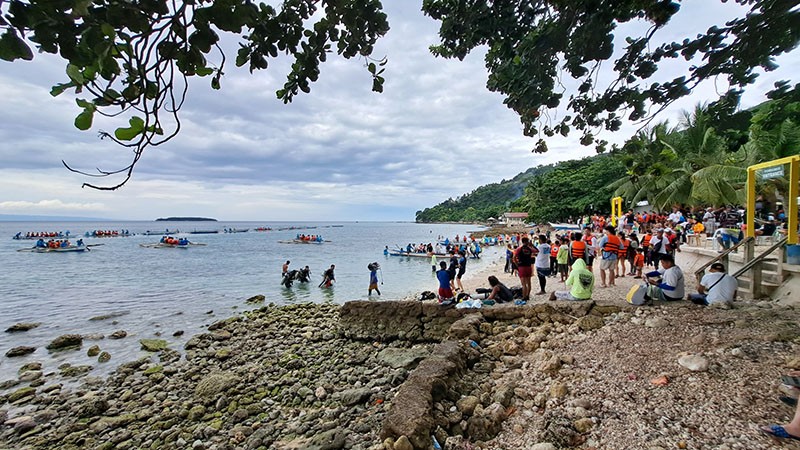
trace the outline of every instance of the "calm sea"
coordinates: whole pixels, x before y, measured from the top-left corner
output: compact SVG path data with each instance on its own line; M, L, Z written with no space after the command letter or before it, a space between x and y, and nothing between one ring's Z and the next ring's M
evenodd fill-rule
M96 368L90 374L103 375L121 363L145 355L139 350L138 339L160 337L167 340L172 348L179 349L190 336L203 331L206 325L251 307L243 302L256 294L266 295L267 303L286 304L301 302L337 302L366 298L369 279L368 264L376 260L381 264L382 296L373 299L398 299L437 287L428 258L384 257L382 249L420 242L434 242L439 234L451 238L481 228L470 225L395 223L308 222L304 223L274 222L76 222L60 223L38 222L0 222L0 352L21 345L38 347L36 353L20 358L0 357L0 381L16 377L17 368L29 361L42 361L46 371L55 369L60 363L89 364ZM88 231L128 229L135 237L83 238L86 244L101 244L84 253L42 254L16 251L33 245L35 241L20 241L11 239L16 232L41 231L70 231L74 239ZM166 228L184 231L219 230L219 234L186 235L192 241L208 245L186 249L143 248L139 244L157 242L160 237L137 234ZM108 335L117 330L127 330L128 338L118 340L85 341L82 351L50 353L44 348L55 336L68 333ZM287 288L280 285L281 264L291 260L290 268L299 269L308 264L312 272L312 282ZM277 241L293 239L298 233L319 234L328 242L321 245L284 244ZM95 343L112 354L112 361L103 365L86 356L86 349ZM331 289L318 288L322 272L332 264L336 265L336 285ZM16 322L42 322L40 327L24 333L6 333L2 331ZM487 257L469 262L468 273L490 262L492 250L488 249ZM223 228L250 228L246 233L222 233ZM116 316L105 320L88 320L101 315ZM273 231L255 232L255 227L271 227ZM278 230L292 226L309 228L300 230ZM182 337L172 337L179 330L185 332Z

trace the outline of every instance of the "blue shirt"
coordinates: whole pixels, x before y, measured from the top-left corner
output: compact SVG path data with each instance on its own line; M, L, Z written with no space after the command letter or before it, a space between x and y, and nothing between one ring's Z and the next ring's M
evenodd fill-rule
M450 287L450 276L447 270L443 269L440 270L435 273L439 282L439 287L441 288L445 288L449 289Z

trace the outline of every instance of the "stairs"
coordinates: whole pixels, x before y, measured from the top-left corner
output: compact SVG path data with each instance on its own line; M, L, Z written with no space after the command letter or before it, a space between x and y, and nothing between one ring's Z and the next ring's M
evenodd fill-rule
M759 296L764 297L769 297L782 284L786 277L785 271L780 270L777 258L771 257L762 260L761 264L761 279ZM751 272L738 276L737 279L739 288L738 294L753 298L753 293Z

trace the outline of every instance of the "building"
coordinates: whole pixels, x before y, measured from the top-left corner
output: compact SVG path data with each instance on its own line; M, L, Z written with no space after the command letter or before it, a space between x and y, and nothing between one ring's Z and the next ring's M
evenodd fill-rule
M528 213L522 212L507 212L502 215L502 220L505 224L510 226L513 225L525 225L528 217Z

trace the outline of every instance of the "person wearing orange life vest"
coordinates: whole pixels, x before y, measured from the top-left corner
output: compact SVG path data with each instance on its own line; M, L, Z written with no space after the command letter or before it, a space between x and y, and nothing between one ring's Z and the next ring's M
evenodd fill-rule
M550 252L550 271L551 275L549 276L555 277L557 274L557 257L560 246L560 241L557 239L551 247Z
M627 249L629 245L629 240L626 236L624 232L620 232L618 235L621 244L617 255L618 267L617 271L615 275L618 279L625 276L625 264L627 257Z
M584 259L586 262L586 252L587 246L585 242L581 239L581 234L576 232L571 235L572 240L570 243L570 256L569 265L572 266L577 259Z
M598 244L601 250L600 275L601 273L601 287L615 286L615 270L617 263L618 254L620 249L623 245L616 233L615 226L609 225L605 227L605 234ZM608 283L607 281L606 272L608 272Z

